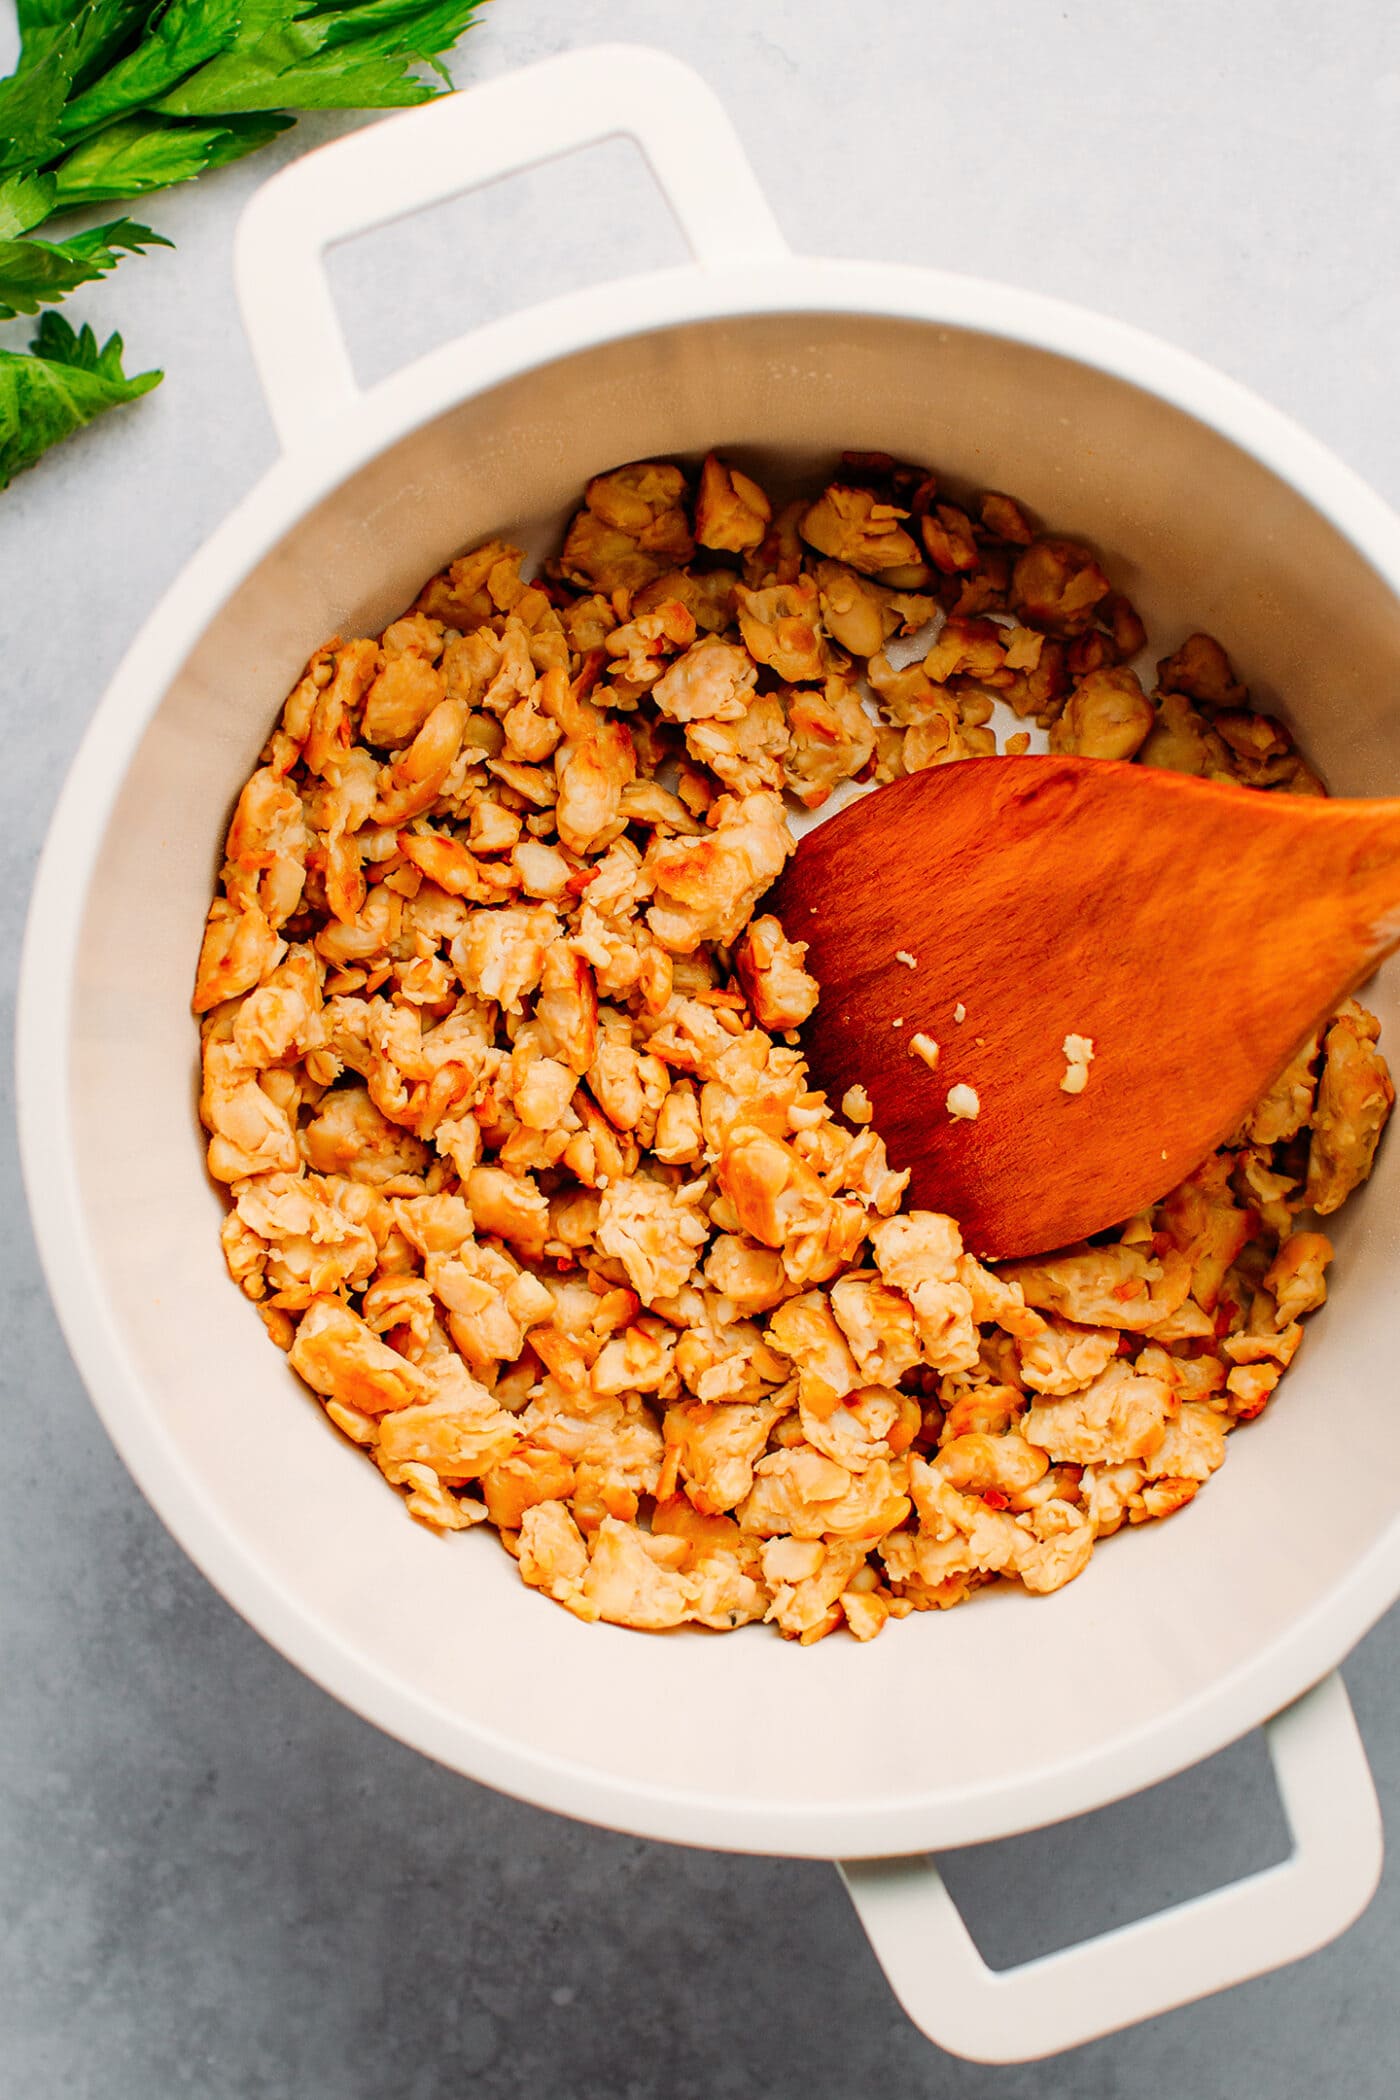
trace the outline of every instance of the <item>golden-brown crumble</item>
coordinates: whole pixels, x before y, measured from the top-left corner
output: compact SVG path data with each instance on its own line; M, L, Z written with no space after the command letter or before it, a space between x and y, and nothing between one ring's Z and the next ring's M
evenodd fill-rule
M335 1424L439 1532L494 1526L529 1583L582 1617L646 1628L767 1621L804 1643L842 1626L867 1641L893 1616L958 1604L998 1575L1049 1592L1082 1571L1099 1537L1180 1510L1225 1458L1227 1431L1262 1410L1324 1296L1331 1244L1315 1224L1365 1179L1394 1096L1371 1016L1349 999L1301 1050L1232 1140L1151 1211L1091 1244L991 1269L966 1254L954 1218L909 1211L859 1085L835 1108L810 1087L796 1033L819 999L803 945L761 902L794 847L788 810L818 808L847 781L877 782L996 749L995 702L1049 731L1051 748L1169 767L1278 792L1322 792L1282 724L1255 712L1220 643L1194 633L1142 684L1143 626L1092 548L1042 531L1004 492L961 504L926 471L876 454L849 454L824 492L780 507L734 463L637 463L594 478L545 577L527 580L521 551L497 539L450 563L381 636L331 641L312 657L237 804L197 970L209 1170L229 1193L222 1240L229 1271ZM1094 1045L1068 1036L1062 1089L1083 1090ZM977 1095L953 1086L947 1113L975 1117ZM932 1068L937 1044L919 1029L908 1048Z

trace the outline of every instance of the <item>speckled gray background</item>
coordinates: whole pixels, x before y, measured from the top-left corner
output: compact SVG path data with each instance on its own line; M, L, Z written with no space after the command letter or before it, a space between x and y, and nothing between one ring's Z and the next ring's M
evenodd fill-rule
M24 1218L7 1117L0 1546L0 2100L706 2100L1016 2100L1039 2094L1094 2100L1310 2100L1320 2090L1390 2100L1400 2057L1400 1870L1346 1939L1304 1965L1045 2065L982 2071L942 2057L898 2013L829 1868L683 1852L574 1826L473 1787L379 1736L297 1676L215 1597L136 1494L89 1410L49 1311ZM460 82L602 36L651 40L687 57L724 95L788 238L798 250L951 264L1032 284L1159 330L1260 389L1400 500L1398 218L1400 14L1379 0L812 0L499 0L455 61ZM237 209L277 151L152 206L150 217L179 243L72 303L75 314L125 331L134 366L164 362L167 384L0 496L0 696L6 732L1 894L6 1008L32 862L70 751L130 635L181 564L274 455L234 311L228 257ZM362 376L542 292L680 255L676 233L624 147L611 147L344 250L335 270ZM1156 1793L1074 1827L958 1858L949 1871L990 1958L1012 1960L1281 1856L1282 1820L1257 1738ZM1400 1829L1400 1616L1390 1615L1346 1670L1393 1833ZM0 56L12 46L10 0L0 0Z

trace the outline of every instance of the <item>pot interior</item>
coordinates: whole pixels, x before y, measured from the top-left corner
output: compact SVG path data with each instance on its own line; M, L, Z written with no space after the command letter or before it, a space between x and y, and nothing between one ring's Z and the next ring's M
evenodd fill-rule
M374 1717L471 1771L487 1768L481 1744L519 1760L506 1780L528 1795L557 1763L656 1803L615 1817L663 1833L784 1850L792 1810L856 1817L874 1800L955 1804L1021 1786L1023 1824L1056 1815L1054 1773L1148 1733L1277 1642L1374 1547L1400 1510L1400 1438L1393 1433L1400 1148L1392 1137L1370 1187L1338 1221L1334 1289L1274 1407L1231 1440L1229 1464L1182 1515L1103 1543L1083 1578L1049 1600L993 1589L953 1613L916 1615L865 1648L840 1635L804 1651L766 1630L650 1636L582 1624L526 1588L489 1530L443 1540L412 1524L366 1460L333 1433L224 1271L218 1239L223 1202L205 1175L195 1114L197 1041L187 997L231 803L309 651L332 633L377 631L452 554L497 531L547 551L589 474L643 455L698 457L712 443L776 488L817 479L842 447L887 450L935 465L956 483L1010 490L1056 531L1091 538L1148 623L1154 658L1200 626L1222 639L1260 704L1287 713L1335 793L1400 793L1400 602L1354 547L1287 485L1228 440L1148 393L1063 357L965 329L839 313L689 323L577 353L469 400L397 442L290 529L213 620L160 704L105 829L76 962L70 1090L76 1172L112 1336L206 1515L269 1582L378 1682ZM1400 1040L1395 969L1372 987L1393 1053ZM1196 888L1232 880L1225 865L1182 872ZM109 1414L119 1439L130 1400L113 1399Z

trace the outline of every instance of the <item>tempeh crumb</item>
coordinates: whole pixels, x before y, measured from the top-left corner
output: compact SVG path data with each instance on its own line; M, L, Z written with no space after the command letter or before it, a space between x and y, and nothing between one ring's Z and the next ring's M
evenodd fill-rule
M925 1033L919 1032L911 1038L908 1046L910 1054L921 1058L931 1071L936 1068L939 1056L939 1044Z
M967 1083L958 1083L950 1089L946 1098L947 1114L954 1119L974 1119L980 1114L980 1099L976 1091Z
M1067 1069L1060 1082L1061 1090L1070 1095L1082 1093L1087 1085L1088 1067L1095 1055L1093 1039L1075 1034L1068 1034L1063 1041L1063 1053L1067 1061Z

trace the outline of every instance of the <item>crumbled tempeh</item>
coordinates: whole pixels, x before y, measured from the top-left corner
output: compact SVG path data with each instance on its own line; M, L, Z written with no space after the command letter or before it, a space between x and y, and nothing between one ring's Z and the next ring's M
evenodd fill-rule
M1197 632L1164 659L1150 700L1127 665L1146 645L1141 620L1087 547L1043 534L1010 495L954 501L922 467L851 453L828 488L777 511L755 479L713 453L695 476L671 462L636 462L591 480L545 584L525 580L521 549L495 539L453 561L380 636L333 640L314 656L237 803L195 973L209 1170L229 1193L221 1240L228 1270L337 1428L369 1456L417 1520L447 1534L493 1525L529 1584L582 1619L651 1629L767 1623L804 1644L843 1626L863 1642L909 1611L949 1608L1000 1576L1045 1593L1077 1577L1100 1537L1180 1510L1225 1459L1227 1431L1263 1410L1325 1295L1332 1244L1303 1214L1333 1211L1369 1172L1394 1096L1372 1016L1348 1000L1299 1051L1229 1143L1117 1237L992 1269L967 1254L953 1217L901 1207L909 1175L890 1168L863 1085L833 1105L811 1086L795 1033L819 1003L804 946L761 904L794 847L788 808L817 809L839 787L995 751L991 695L1050 730L1051 748L1170 767L1278 792L1323 792L1281 723L1255 712L1220 643ZM1062 1091L1084 1090L1095 1044L1069 1034ZM979 1114L978 1092L960 1081L945 1096L954 1120ZM908 1053L934 1069L940 1050L909 1015ZM929 626L899 669L884 647Z

